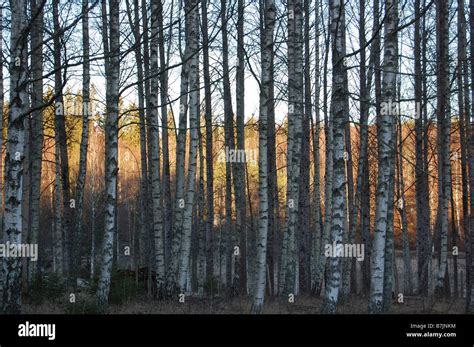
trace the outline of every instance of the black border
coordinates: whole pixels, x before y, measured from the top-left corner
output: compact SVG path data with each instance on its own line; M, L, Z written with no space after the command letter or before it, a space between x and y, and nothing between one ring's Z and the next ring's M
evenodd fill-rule
M88 344L141 345L150 343L154 345L171 344L250 344L285 344L289 345L304 344L318 345L323 343L332 345L337 344L353 345L358 344L427 345L474 346L474 316L469 315L287 315L189 315L0 315L0 346L17 345L55 345ZM35 323L56 323L56 340L50 341L45 337L18 337L18 325L26 322ZM407 337L406 332L419 332L421 330L410 328L411 324L443 324L457 324L455 329L424 329L423 333L427 331L438 332L455 332L457 337L435 338L431 337L419 338Z

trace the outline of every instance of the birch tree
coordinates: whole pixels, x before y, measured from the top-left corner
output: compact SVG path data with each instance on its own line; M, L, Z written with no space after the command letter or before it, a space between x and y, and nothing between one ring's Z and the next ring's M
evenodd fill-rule
M468 146L470 134L469 105L470 98L469 93L469 79L468 74L469 72L466 45L466 32L467 28L465 14L465 5L464 0L457 0L457 18L458 22L457 29L458 40L457 44L458 62L457 84L458 88L458 106L460 117L460 125L459 129L461 146L460 150L461 158L462 214L462 222L459 223L464 231L465 249L465 254L466 264L470 264L471 256L469 246L470 242L469 227L469 212L468 181L468 160L469 150ZM469 288L469 265L466 268L466 288ZM470 295L467 292L467 297Z
M283 244L282 274L280 287L284 294L295 294L297 287L298 255L296 234L298 222L299 192L299 184L301 156L302 130L303 106L303 48L302 31L303 27L302 10L303 5L301 0L290 0L288 3L288 126L287 159L287 199L285 227L285 234Z
M169 263L172 226L172 213L171 192L169 148L168 115L168 72L167 67L169 59L169 51L171 44L170 42L166 48L163 20L163 1L159 0L157 6L158 35L160 72L159 76L160 80L160 93L162 129L162 157L163 167L162 171L163 201L163 219L165 258L165 263ZM172 24L169 28L170 32L168 36L171 37ZM170 24L173 19L171 16Z
M228 16L227 11L226 0L221 0L220 4L222 47L222 80L223 92L224 114L224 146L227 151L235 151L235 145L233 111L229 71L229 51L227 25ZM225 202L226 224L226 276L226 284L228 293L232 293L232 267L234 238L232 218L232 187L234 184L234 191L240 190L236 187L235 168L235 164L226 157L225 168Z
M263 0L264 21L263 36L261 51L261 72L260 93L259 134L259 211L258 224L257 247L255 291L253 294L253 300L251 312L256 314L261 313L263 307L266 283L266 260L268 229L268 198L267 141L267 116L269 111L274 107L273 100L269 98L270 93L269 86L271 82L270 78L271 58L274 53L274 43L273 38L275 22L275 16L276 8L273 0Z
M371 245L370 232L370 195L368 145L368 130L370 93L372 82L372 72L367 77L366 58L365 48L366 44L365 29L365 12L366 4L365 0L361 0L359 4L360 25L359 30L359 44L362 49L360 55L361 66L360 67L360 81L359 79L361 97L360 104L360 133L359 156L357 171L357 181L355 201L355 210L359 210L359 217L358 232L360 235L361 241L364 246L364 262L362 265L362 285L365 292L369 292L370 280L370 249ZM373 46L370 53L369 65L372 68L375 57ZM379 15L374 13L374 24L373 33L376 34L378 23L377 16Z
M154 0L151 4L151 40L150 44L151 52L150 56L151 64L150 72L152 76L150 82L151 91L150 104L151 108L148 113L148 122L149 136L148 140L150 145L149 160L149 167L151 171L152 204L153 218L154 256L156 277L157 293L160 299L164 293L165 266L164 261L164 244L163 221L161 194L160 165L159 137L158 118L158 96L157 94L159 86L158 65L158 15L159 7L158 0Z
M178 287L182 294L186 288L190 259L191 237L191 227L195 188L197 164L198 135L199 127L199 34L198 28L199 8L199 0L189 0L187 16L188 16L187 27L187 41L186 43L189 48L190 57L189 62L189 100L190 140L188 156L189 160L188 167L185 202L183 217L181 244L179 258L179 266Z
M76 281L78 260L74 258L75 236L75 232L71 224L72 220L70 183L69 172L69 157L68 153L63 92L64 83L63 76L65 66L63 66L61 55L63 47L61 43L63 32L59 20L59 10L60 0L53 0L53 26L54 30L53 43L54 77L55 99L55 118L54 116L56 140L58 143L60 156L61 178L63 221L63 226L65 241L66 266L67 282L68 287L75 287Z
M328 62L330 42L330 30L327 30L325 41L325 51L323 71L323 108L324 118L325 140L325 177L324 200L324 219L321 243L321 250L324 250L325 245L329 243L330 237L332 202L333 178L333 122L329 120L328 103ZM327 257L325 256L325 252L321 251L320 255L321 259L316 270L314 290L318 295L321 290L324 276L324 272L327 264ZM331 18L328 18L327 28L330 29L331 23Z
M24 116L28 108L27 79L28 62L27 55L27 38L24 34L27 26L24 0L10 1L11 13L10 56L10 105L9 109L5 161L5 190L4 233L4 241L18 246L22 241L22 222L21 211L23 199L22 195L24 147ZM21 282L21 259L16 257L5 257L3 261L3 313L18 314L21 310L21 297L22 293Z
M424 127L425 129L423 109L421 105L423 94L422 56L422 49L421 45L415 45L414 52L414 69L415 79L414 83L415 99L420 105L417 112L415 120L415 172L416 204L416 229L417 263L418 290L421 294L428 295L428 268L431 256L430 235L430 223L429 206L425 206L429 196L428 178L427 169L425 171L427 159L425 155L426 151L424 137ZM414 38L415 42L421 41L422 33L422 29L420 15L420 0L415 0L415 16L417 19L414 24Z
M31 172L30 193L30 209L29 213L30 219L30 231L29 229L30 241L33 244L38 244L38 240L40 225L40 207L41 185L42 162L43 146L43 112L42 108L43 104L43 21L45 1L41 1L31 0L31 6L32 20L36 28L31 33L31 71L32 77L31 106L33 110L31 117L31 123L30 168ZM29 265L29 269L30 275L35 273L37 268L38 262Z
M145 104L144 100L145 96L144 86L143 57L140 45L140 36L139 5L138 0L134 0L133 13L133 20L132 17L131 8L129 0L126 1L127 9L127 14L131 23L135 46L135 58L137 66L138 118L140 150L140 205L143 212L140 216L139 220L140 228L140 234L145 237L148 233L149 227L151 223L149 216L149 208L150 210L148 195L149 188L147 154L147 138L145 112Z
M209 40L208 27L207 6L208 0L201 0L202 14L202 37L203 47L202 51L203 57L203 76L204 88L205 118L206 158L206 199L207 205L206 214L207 212L206 221L206 274L208 279L212 279L214 272L214 254L213 250L214 242L214 183L213 148L212 106L211 82L210 75L209 52Z
M330 242L338 247L342 246L346 215L346 198L345 155L345 124L347 120L347 100L348 96L347 85L347 72L345 68L345 57L346 53L345 38L345 9L343 1L339 0L335 0L330 3L332 62L333 72L332 81L333 87L331 109L331 120L333 124L333 167L332 208ZM323 306L323 313L335 313L337 308L339 297L339 289L341 281L341 261L339 257L333 256L328 261L328 266L325 283L325 292Z
M448 219L449 201L451 193L450 178L450 131L449 64L449 32L448 1L442 0L436 3L437 33L437 105L436 110L437 116L438 142L437 146L438 154L438 218L437 226L440 239L440 249L435 290L436 295L449 295L446 282L447 278L448 226Z
M238 0L237 19L237 59L236 82L236 115L237 139L236 143L239 153L245 152L245 130L244 126L245 118L245 63L244 40L244 19L245 13L244 4L244 0ZM246 186L245 171L245 162L235 163L235 185L239 188L235 190L236 200L236 223L239 242L240 257L237 271L240 282L240 286L239 290L241 295L247 293L247 274L246 259L247 255L246 246L247 233L246 226L246 215L247 209L245 197L245 189L239 189Z
M104 230L104 234L102 254L102 260L97 291L97 297L100 305L106 305L108 301L112 268L113 256L113 246L114 234L116 230L117 202L118 146L118 114L119 92L120 52L119 29L119 1L110 0L108 4L109 10L109 17L110 29L107 24L107 16L106 9L103 13L102 31L104 46L105 67L106 81L106 108L105 131L105 178L106 196ZM106 0L102 0L103 11L106 6Z
M392 183L394 179L392 167L394 163L394 116L388 106L396 96L396 76L398 69L398 46L397 41L398 7L397 0L388 0L386 4L386 14L384 32L384 56L382 69L383 73L382 82L382 101L386 107L379 114L377 135L378 139L378 169L376 199L376 207L374 235L371 263L371 286L369 302L369 313L381 313L383 308L385 262L386 242L387 231L390 227L389 222L389 214L393 207L393 195L389 191L394 188Z
M312 234L311 261L311 292L316 294L317 286L318 270L320 266L322 250L322 223L320 181L320 114L320 66L320 52L319 48L320 34L320 27L319 0L315 0L315 30L316 34L314 51L315 61L315 95L314 99L315 111L315 121L311 125L312 132L313 158L313 165L314 175L313 179L314 193L313 199L314 209L314 230ZM312 117L309 119L312 121Z
M281 238L280 214L279 216L280 206L278 197L279 193L278 187L276 147L276 132L275 107L268 108L267 119L267 179L268 185L267 189L268 193L268 230L267 245L268 249L267 254L267 265L269 270L271 283L269 283L268 288L273 288L273 294L278 294L279 290L279 285L284 282L279 277L279 270L281 259ZM269 79L268 87L269 91L268 98L275 104L275 57L271 56L269 62L270 66L268 79ZM260 11L260 43L262 47L265 35L264 32L264 11ZM252 243L254 239L252 233Z
M89 125L92 114L90 92L90 57L89 18L89 2L86 0L82 0L82 46L83 62L82 71L83 75L82 88L82 130L80 148L78 173L76 185L75 198L75 231L74 235L77 246L74 251L74 259L80 258L80 236L82 233L84 189L86 180L88 147L89 139Z
M4 87L2 82L0 85L0 144L0 150L3 151L4 139L3 135L4 125L4 114L3 110L4 102ZM0 241L4 242L4 212L4 194L0 194L0 208L2 209L2 213L0 213ZM3 307L3 294L4 282L3 261L3 257L0 260L0 307ZM0 7L0 52L3 52L3 11ZM4 174L0 175L0 187L3 192L5 182L4 181ZM4 173L4 170L3 160L0 160L0 172ZM0 54L0 66L3 66L4 59L3 58L3 54ZM3 73L3 69L0 69L0 80L3 81Z
M312 82L310 60L311 62L310 39L310 0L303 0L304 28L302 39L304 43L304 61L303 65L304 85L304 98L302 122L301 156L300 163L299 198L298 236L299 268L299 283L301 292L308 292L311 286L310 271L310 264L311 246L309 229L310 225L309 219L310 217L310 152L310 118L312 118L312 101L311 86Z
M473 286L474 282L474 234L473 230L474 220L474 213L473 209L474 203L474 194L470 194L470 208L469 231L469 238L470 244L466 244L470 249L470 264L468 264L469 268L469 281L467 291L467 297L466 304L467 312L474 313L474 290ZM469 3L470 14L469 12L470 44L470 48L471 54L470 58L471 76L471 84L474 79L474 54L471 53L474 52L474 0L470 0ZM474 155L474 135L471 133L469 137L468 154L469 152L469 187L471 192L474 191ZM471 131L472 132L474 119L474 88L471 88L471 113L469 122Z
M182 234L183 212L186 203L184 194L185 186L185 179L184 175L185 165L185 158L186 142L187 138L186 133L188 110L189 72L190 59L191 54L189 38L189 30L192 26L188 23L191 19L191 1L186 1L184 6L185 16L185 32L186 40L184 54L182 57L182 66L180 80L180 93L178 129L176 151L176 174L175 211L171 250L171 260L167 276L168 295L172 295L176 289L177 279L179 269L181 240Z
M410 247L408 229L408 219L406 207L405 188L405 183L403 165L403 147L402 124L400 117L398 123L398 157L397 165L398 169L397 190L397 208L401 219L402 237L403 265L404 293L411 294L413 289L412 275L411 264Z

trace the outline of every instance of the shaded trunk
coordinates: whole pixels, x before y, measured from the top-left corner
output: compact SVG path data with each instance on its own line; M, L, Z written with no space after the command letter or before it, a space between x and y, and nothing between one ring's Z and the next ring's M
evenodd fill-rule
M404 268L403 272L404 286L404 291L405 295L411 295L413 290L413 285L411 263L410 248L408 226L408 222L406 205L405 192L404 174L403 161L404 163L403 150L402 123L399 117L398 126L398 152L399 150L397 165L398 169L397 190L397 206L401 221L402 235L403 263Z
M168 80L167 61L165 49L165 43L163 21L163 1L159 0L157 6L158 36L160 73L159 77L160 81L160 94L162 129L162 160L163 164L162 175L163 215L164 249L164 255L165 265L169 264L172 228L172 215L173 211L172 207L171 196L170 165L169 153L168 108Z
M316 15L315 22L315 30L316 34L314 51L315 49L315 97L314 101L315 109L315 118L314 125L310 116L312 133L313 157L313 168L314 172L313 183L313 190L314 194L313 198L314 210L314 230L311 235L312 239L311 254L311 293L317 293L319 284L318 281L318 271L322 259L321 255L322 251L322 220L320 182L320 104L320 62L319 63L320 56L319 44L320 32L320 23L321 17L319 13L319 0L315 1L315 11Z
M237 149L239 153L245 153L245 130L244 126L245 118L245 63L244 40L244 0L238 0L237 25L237 58L236 87L236 105ZM241 189L246 186L245 177L245 166L246 158L245 162L238 162L234 164L235 182L235 186L238 187L235 191L236 201L236 221L237 233L239 240L240 255L238 259L238 268L237 273L240 281L239 290L241 295L247 294L247 283L246 274L247 270L246 263L247 252L246 247L247 238L246 223L246 208L245 189Z
M89 122L92 116L92 111L90 103L90 73L89 50L89 14L88 1L84 0L82 2L82 34L83 56L82 107L82 131L80 148L78 176L77 176L75 200L76 205L75 216L75 234L76 238L75 241L78 246L75 250L74 257L77 260L80 256L80 249L79 249L82 231L83 207L84 190L86 180L88 147L89 135Z
M446 286L447 267L448 235L448 221L449 201L451 193L450 170L450 128L449 85L449 52L448 11L448 1L442 0L436 3L437 27L437 106L436 110L438 125L437 123L438 135L437 149L438 159L438 220L437 225L440 242L437 279L435 289L435 295L444 296L450 295Z
M333 122L329 120L328 103L328 86L327 79L330 36L329 31L326 37L325 56L323 74L323 94L324 92L323 102L325 138L325 179L324 202L324 223L322 232L321 249L320 257L321 257L315 278L315 293L319 295L322 289L323 278L327 263L327 258L324 251L324 247L329 244L331 223L333 175ZM328 30L330 27L332 21L328 18Z
M418 292L423 295L428 295L428 265L430 261L431 253L431 248L429 240L430 228L429 226L430 222L429 210L426 205L428 197L428 176L425 170L426 165L424 133L425 124L422 112L421 101L423 97L423 82L424 77L422 71L422 54L420 45L416 45L414 50L415 56L415 64L414 68L415 78L415 99L417 103L415 119L415 168L416 216L416 234L417 262ZM420 42L422 38L421 18L415 21L415 31L414 38L415 42ZM415 0L415 17L419 18L420 14L420 0Z
M299 192L298 242L299 262L299 277L300 289L302 292L309 293L311 286L310 261L311 252L310 229L310 202L309 198L310 186L310 120L312 117L312 105L310 63L310 40L309 36L310 30L310 9L310 0L304 0L304 34L303 36L304 42L304 107L302 119L302 130L301 153L300 169Z
M31 65L33 84L32 82L31 105L32 109L38 109L32 112L30 123L31 128L30 133L31 138L30 151L30 178L30 209L29 214L30 218L29 243L34 244L38 244L38 240L40 224L40 203L43 147L43 112L41 108L43 104L43 44L43 13L44 1L31 0L31 7L32 15L35 28L31 34ZM39 260L33 264L29 263L29 279L37 270Z
M63 211L63 225L66 247L66 265L67 281L68 287L75 287L78 268L78 263L76 258L74 258L76 244L75 243L75 230L71 227L72 215L70 196L69 161L68 154L65 119L65 113L63 95L63 71L61 59L62 45L61 46L62 34L62 29L59 22L59 0L53 0L53 22L55 35L53 39L54 53L54 65L55 71L54 75L55 95L55 128L57 140L59 144L60 155L61 175Z
M226 153L234 153L235 149L234 127L232 101L229 72L229 61L228 57L229 51L228 45L227 22L227 11L226 0L221 0L221 23L222 45L222 74L223 92L224 114L224 144ZM232 266L233 260L234 236L234 231L232 219L232 185L234 185L234 192L236 193L238 189L236 185L235 174L235 161L231 160L231 156L226 155L225 168L225 190L226 236L226 287L228 294L232 294L233 290Z
M474 206L474 194L470 194L470 201L469 236L470 244L466 244L470 249L470 264L468 264L469 268L469 282L467 290L466 311L470 313L474 313L474 292L473 288L474 278ZM469 191L474 192L474 135L472 132L474 128L473 124L474 122L474 88L471 88L471 107L469 139L468 138L469 150L468 149L469 157ZM471 77L471 84L474 80L474 54L471 53L474 52L474 0L470 0L469 5L470 12L469 19L469 23L471 36L470 45L471 57L470 55Z
M212 279L214 275L214 253L213 249L214 241L214 201L213 148L212 108L211 81L210 77L209 52L208 24L207 15L207 0L201 0L202 12L203 58L204 97L205 107L206 149L206 200L207 204L206 233L206 275L210 283L213 283ZM214 288L210 288L211 294Z

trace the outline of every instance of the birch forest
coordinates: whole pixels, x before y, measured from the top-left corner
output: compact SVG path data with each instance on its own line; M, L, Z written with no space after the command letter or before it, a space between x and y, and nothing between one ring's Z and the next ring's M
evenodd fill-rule
M4 314L33 313L234 313L242 314L301 313L474 313L474 0L0 0L0 152L0 265L0 306Z

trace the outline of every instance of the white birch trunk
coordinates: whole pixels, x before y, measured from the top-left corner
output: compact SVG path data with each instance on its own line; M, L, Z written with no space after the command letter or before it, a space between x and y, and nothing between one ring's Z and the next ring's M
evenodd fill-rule
M110 22L110 53L105 48L105 66L107 79L106 92L106 110L105 133L105 180L106 198L105 209L104 236L102 254L102 261L97 292L98 301L100 305L106 305L108 301L113 259L113 252L114 234L116 230L116 218L118 158L118 119L119 65L120 61L119 56L119 1L109 0ZM104 41L108 43L107 26L103 28Z
M11 8L11 23L10 46L12 61L10 65L10 100L8 130L5 160L5 201L4 224L4 242L17 245L22 243L22 220L21 213L23 198L22 194L24 147L24 119L28 102L27 86L26 82L28 65L27 56L27 46L26 36L22 36L26 27L25 0L11 0L10 4ZM21 313L21 259L16 257L3 258L4 287L3 294L3 313Z
M190 61L188 60L190 53L188 41L186 41L182 65L180 85L180 99L179 120L176 149L176 182L175 205L175 211L173 233L171 243L171 257L167 275L167 295L173 295L176 289L179 266L180 258L179 260L181 243L183 220L183 211L185 208L185 198L184 194L185 188L185 179L184 175L185 165L185 155L187 135L186 126L187 128L189 70ZM189 27L190 15L185 15L186 34ZM190 5L186 1L184 10L186 14L189 11Z
M190 135L189 156L187 183L187 187L183 217L181 244L181 251L179 255L179 265L178 288L183 294L186 288L186 281L188 277L190 259L191 237L191 227L195 188L196 179L197 161L198 137L200 113L199 102L199 55L198 48L199 42L198 19L199 10L198 8L199 0L189 0L189 21L187 21L188 30L187 45L189 45L189 51L192 56L189 62L189 90L190 88L189 101Z
M283 244L282 274L280 286L284 294L295 294L297 288L295 273L297 272L298 260L296 236L298 223L299 191L299 183L301 154L302 134L303 102L303 54L302 31L303 26L302 15L302 4L301 0L289 0L288 5L288 94L289 96L288 111L287 182L287 191L286 222L285 234Z
M393 127L395 123L391 110L385 109L379 116L378 143L378 171L374 236L371 264L371 286L369 304L369 313L378 313L382 311L384 283L385 261L386 234L389 227L389 210L393 208L393 198L390 202L390 187L394 177L391 177L393 161L394 137ZM396 74L398 70L398 55L397 35L396 28L398 24L398 7L397 0L390 0L386 2L387 13L385 23L385 33L384 61L382 69L384 73L382 83L382 101L388 104L394 101L396 94Z
M346 188L345 165L345 123L347 118L346 113L345 115L348 96L346 87L347 85L347 74L344 63L345 55L345 10L343 2L340 0L331 1L330 7L332 54L333 76L333 87L331 108L331 112L333 127L333 175L331 225L331 231L330 240L331 244L342 245L344 232L346 221ZM341 258L333 255L328 261L328 269L325 284L325 292L322 312L326 313L335 313L336 311L339 298L339 290L341 282Z
M268 98L270 93L269 86L271 82L269 78L271 66L271 57L273 54L273 34L275 22L275 14L276 10L273 0L264 0L264 37L262 41L261 54L261 67L262 75L260 89L259 139L259 211L258 224L257 247L256 270L255 282L252 307L251 312L256 314L261 313L263 307L266 283L267 259L268 214L268 170L267 153L268 149L267 142L267 121L268 113L274 106L273 101Z
M149 140L151 152L151 160L149 164L151 171L152 204L153 218L154 249L157 295L160 299L164 293L165 268L164 259L164 244L163 223L161 193L160 166L159 132L158 121L158 96L157 94L159 86L158 65L158 0L153 0L151 10L151 41L150 45L151 51L150 57L151 63L151 96L150 101L151 109L148 114L149 128Z

